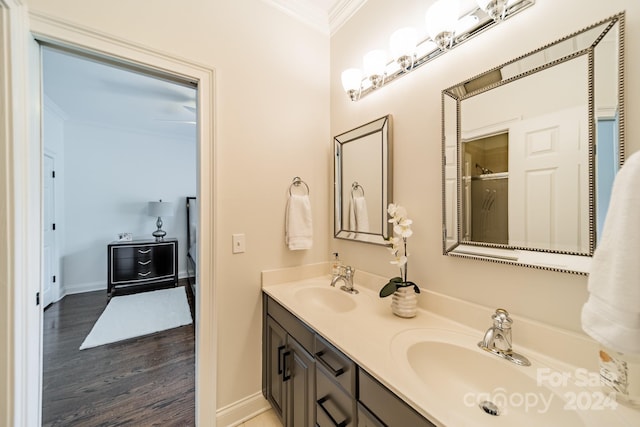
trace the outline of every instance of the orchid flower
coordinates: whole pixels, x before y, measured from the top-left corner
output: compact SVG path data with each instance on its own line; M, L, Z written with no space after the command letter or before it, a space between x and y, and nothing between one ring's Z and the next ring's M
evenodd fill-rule
M380 296L383 297L390 295L399 287L413 285L416 293L420 292L418 287L415 283L407 281L408 254L407 249L407 239L412 236L413 232L411 228L413 221L407 217L407 212L405 208L391 202L386 210L391 218L387 221L393 225L394 236L387 239L390 245L388 249L391 253L394 259L390 263L397 266L400 270L400 276L392 278L383 288L380 292Z

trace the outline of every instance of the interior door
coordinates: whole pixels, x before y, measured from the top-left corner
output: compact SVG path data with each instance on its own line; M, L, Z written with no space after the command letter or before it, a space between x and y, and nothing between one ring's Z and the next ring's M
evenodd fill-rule
M46 307L53 302L56 288L55 247L55 179L55 159L51 153L45 153L44 157L43 172L43 261L42 306Z
M510 245L571 251L587 252L589 247L588 230L588 148L587 115L586 106L562 110L555 113L524 120L512 125L509 130L509 241Z

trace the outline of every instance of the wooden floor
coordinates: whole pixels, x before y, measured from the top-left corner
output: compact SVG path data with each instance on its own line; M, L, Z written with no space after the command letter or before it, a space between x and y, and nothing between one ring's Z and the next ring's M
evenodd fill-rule
M69 295L44 311L43 358L43 426L195 426L195 340L193 324L141 337L80 351L79 347L107 304L106 291Z

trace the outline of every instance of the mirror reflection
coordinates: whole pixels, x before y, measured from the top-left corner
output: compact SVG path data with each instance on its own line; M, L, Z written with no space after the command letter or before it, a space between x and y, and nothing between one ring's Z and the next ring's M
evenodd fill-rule
M598 232L603 222L614 177L623 159L622 122L622 42L624 15L620 14L517 59L443 91L443 249L446 254L476 257L585 274L588 260L596 246Z
M390 169L391 143L391 116L388 115L334 137L335 161L334 165L335 197L335 237L345 239L378 244L386 244L386 240L390 235L390 229L386 214L386 207L391 199L391 173Z

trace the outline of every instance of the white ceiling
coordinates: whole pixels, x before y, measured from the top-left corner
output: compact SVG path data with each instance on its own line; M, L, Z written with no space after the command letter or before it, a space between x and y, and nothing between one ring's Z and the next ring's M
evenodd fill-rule
M196 89L163 80L45 46L43 50L43 91L47 104L65 118L74 122L117 128L129 131L139 131L167 135L195 140L197 130L195 109ZM333 33L364 4L367 0L262 0L268 4L328 35Z
M43 52L43 92L46 98L45 105L55 104L53 108L65 119L76 122L151 133L168 135L195 140L196 134L195 119L196 88L185 86L78 56L51 48L44 47Z

